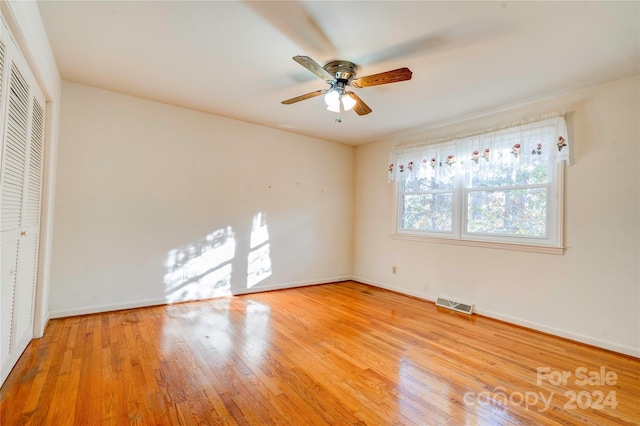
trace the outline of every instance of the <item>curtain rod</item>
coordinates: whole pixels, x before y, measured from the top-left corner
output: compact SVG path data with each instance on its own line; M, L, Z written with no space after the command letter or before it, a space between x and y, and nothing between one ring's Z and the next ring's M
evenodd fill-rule
M521 121L507 123L478 131L464 133L453 136L441 138L429 141L427 139L420 142L414 142L410 141L407 143L399 142L394 148L394 150L435 144L470 137L497 131L528 124L531 124L553 118L564 116L564 113L556 112L552 112L541 115L520 120ZM417 135L414 139L420 138Z

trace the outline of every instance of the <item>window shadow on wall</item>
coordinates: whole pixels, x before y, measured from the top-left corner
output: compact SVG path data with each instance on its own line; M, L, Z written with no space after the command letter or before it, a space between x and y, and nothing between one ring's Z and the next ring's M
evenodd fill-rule
M235 233L232 228L229 226L210 233L203 238L190 244L179 247L168 252L165 264L164 284L165 288L165 299L168 303L231 295L232 261L235 255L236 245Z
M272 275L272 268L268 227L265 212L259 212L254 215L251 225L250 241L242 243L231 226L219 229L192 243L170 250L167 254L164 267L164 299L169 303L232 295L232 276L236 276L235 284L248 288L254 287ZM246 263L239 260L246 256ZM239 274L246 268L243 277Z

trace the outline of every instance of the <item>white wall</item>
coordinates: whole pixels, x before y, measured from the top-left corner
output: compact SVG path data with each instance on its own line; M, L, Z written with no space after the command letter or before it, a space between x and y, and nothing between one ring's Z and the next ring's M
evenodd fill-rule
M391 239L392 185L387 183L388 154L395 141L383 141L358 147L356 153L354 272L355 279L431 300L441 295L474 303L478 313L640 357L640 293L639 144L639 78L635 77L481 118L425 132L428 139L454 135L553 111L566 112L574 164L566 170L565 243L567 250L563 256ZM392 274L392 265L397 265L397 274Z
M636 77L425 132L428 138L443 137L553 111L566 112L574 163L566 173L565 255L552 255L391 239L392 186L386 182L386 166L393 139L369 144L353 148L70 83L64 82L50 306L52 317L217 295L228 281L233 293L331 281L352 276L357 280L428 299L442 295L473 302L482 314L640 357L640 260L639 81ZM249 289L252 222L258 213L264 213L268 240L272 274ZM230 229L233 237L206 242L209 234ZM198 272L199 262L216 266ZM186 256L186 262L171 257L177 253ZM391 265L398 266L398 274L391 274Z
M52 317L213 296L230 292L237 293L338 280L351 276L352 248L354 148L76 84L64 81L62 107L50 309ZM261 213L267 228L256 228L254 243L260 243L264 271L272 270L248 279L248 272L256 263L251 245L253 222ZM263 254L269 244L268 256Z

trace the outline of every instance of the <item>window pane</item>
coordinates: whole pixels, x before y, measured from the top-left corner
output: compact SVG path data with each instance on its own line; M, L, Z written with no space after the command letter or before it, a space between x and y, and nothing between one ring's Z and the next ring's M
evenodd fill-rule
M442 193L439 194L403 195L402 229L410 229L451 232L452 228L452 193Z
M536 188L534 189L525 189L494 191L471 191L468 195L468 215L467 232L536 237L546 237L547 188Z
M492 164L487 164L479 163L482 165L471 169L471 179L470 188L497 186L532 185L537 184L545 184L549 182L549 168L547 164L525 163L513 165L513 164L496 162Z
M454 176L439 175L441 176L409 177L404 183L404 192L420 192L434 190L452 190L454 186Z

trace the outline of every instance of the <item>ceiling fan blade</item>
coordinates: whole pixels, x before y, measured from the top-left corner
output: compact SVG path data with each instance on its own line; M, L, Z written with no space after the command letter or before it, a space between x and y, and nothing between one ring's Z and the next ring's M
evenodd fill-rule
M393 45L357 58L353 61L363 66L390 61L412 56L419 57L445 50L452 50L464 47L468 48L480 43L493 42L499 39L510 37L516 29L512 24L499 21L486 17L482 19L469 20L454 26L450 26L438 31L432 31L421 37Z
M356 104L354 105L353 109L358 115L363 116L361 115L366 115L372 112L372 109L360 98L353 92L349 91L345 93L349 95L352 97L356 100Z
M257 1L245 0L244 3L250 7L286 36L294 43L301 47L304 51L329 57L335 56L336 49L328 37L320 27L318 23L304 5L302 1L291 0L287 1Z
M281 103L286 105L291 104L298 102L318 96L326 93L329 90L320 90L312 92L306 94L295 97L281 102Z
M358 88L380 85L410 80L412 76L412 72L407 68L402 68L394 70L354 79L351 83L351 86Z
M309 57L305 56L296 56L292 59L297 62L301 65L306 68L310 71L315 74L326 82L332 84L336 82L335 78L323 68L319 64Z

